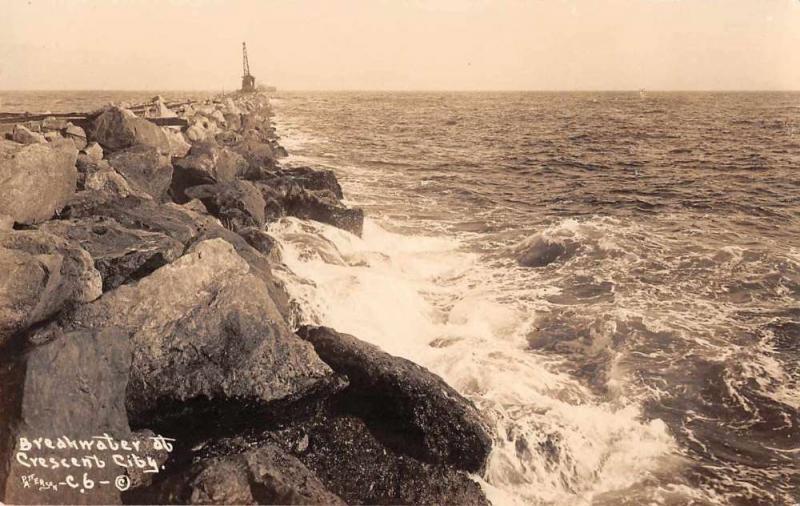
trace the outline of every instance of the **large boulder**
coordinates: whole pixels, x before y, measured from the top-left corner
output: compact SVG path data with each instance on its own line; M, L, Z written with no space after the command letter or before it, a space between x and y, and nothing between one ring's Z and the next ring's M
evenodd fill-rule
M265 210L266 204L259 189L250 182L237 180L224 183L194 186L186 190L186 195L190 198L200 200L212 215L216 216L226 227L234 231L249 226L263 226L265 222Z
M47 145L24 145L0 139L0 213L12 217L17 223L33 224L48 220L61 209L76 190L77 170L75 166L78 150L54 149Z
M331 192L302 190L299 194L293 195L284 202L286 214L303 219L308 219L329 224L350 232L361 237L363 229L364 212L359 208L349 208L341 204Z
M278 171L277 175L288 177L304 189L315 191L326 190L332 193L338 199L344 199L342 189L333 171L327 170L313 169L309 167L295 167Z
M68 139L72 140L76 148L80 150L84 149L87 145L87 141L86 134L83 128L80 127L69 122L64 130L64 136Z
M450 466L470 472L482 472L491 448L491 439L486 423L472 403L459 394L439 377L424 368L405 359L389 355L373 345L325 327L302 327L297 334L312 343L319 357L337 372L348 377L350 385L344 394L352 399L351 405L357 406L357 413L369 422L379 423L387 433L387 439L401 441L402 447L398 449L422 460Z
M131 185L142 190L157 200L163 199L171 183L173 172L173 168L159 153L155 147L144 145L137 145L126 149L115 152L108 157L109 164L127 180Z
M132 421L149 421L154 417L169 418L172 409L188 403L210 409L229 409L234 402L256 408L268 406L271 402L304 394L330 381L333 372L314 354L313 348L292 333L274 304L264 283L250 272L249 266L225 240L215 239L197 243L188 254L154 272L133 285L123 285L106 294L94 303L82 306L75 312L74 321L90 328L119 328L130 334L134 352L126 402Z
M186 246L190 244L201 233L192 216L170 205L162 205L152 200L133 195L122 198L115 194L101 191L86 191L78 193L68 202L63 211L62 218L85 218L95 216L112 218L125 227L155 232L159 232L177 240Z
M170 147L170 153L172 157L185 157L191 148L191 144L188 143L183 133L180 132L169 127L161 127L167 137Z
M41 133L33 132L24 126L22 125L15 125L11 135L14 142L25 144L47 144L47 139Z
M98 142L105 150L115 151L138 145L146 145L156 148L160 154L167 155L171 152L168 138L158 126L148 120L136 116L130 111L116 107L112 107L100 114L94 121L90 136L91 140Z
M255 180L261 179L267 176L275 170L276 163L274 154L269 144L253 137L247 137L238 144L231 146L231 149L241 155L248 163L248 168L244 176L246 179Z
M89 451L60 447L39 449L26 443L38 438L50 438L54 445L59 439L88 440L105 434L116 439L127 438L129 432L124 402L131 356L129 340L123 333L111 327L100 330L77 330L65 333L55 330L56 339L19 355L4 355L0 361L0 501L11 504L120 504L118 487L98 484L103 479L113 484L116 477L125 473L125 469L112 463L112 452L96 449ZM70 473L79 485L84 473L71 473L65 468L25 467L33 458L56 459L84 458L87 454L96 456L106 463L105 467L88 469L88 475L97 486L85 493L69 486L59 486L57 491L28 484L22 479L33 473L40 479L58 484Z
M38 230L0 232L0 272L5 273L0 278L0 345L4 344L14 335L37 323L47 320L66 307L76 304L89 302L100 296L102 282L89 254L74 243Z
M174 160L175 171L172 181L171 190L176 202L182 203L189 200L185 193L186 188L206 184L222 183L232 181L246 172L248 165L242 156L224 147L219 146L211 142L194 143L187 157Z
M103 278L103 290L108 291L122 284L137 280L149 274L158 268L178 258L184 250L183 244L161 233L137 230L124 227L111 218L94 217L77 220L62 220L48 222L40 228L78 244L90 254L98 271Z
M310 419L271 433L273 438L314 472L328 489L350 504L426 504L485 505L489 504L479 484L471 480L466 473L446 466L427 463L398 451L379 437L380 432L360 418L347 414L330 414ZM403 445L404 441L400 440L396 445Z
M263 443L257 447L229 455L200 458L186 471L173 475L153 489L144 491L135 497L136 503L177 504L240 504L244 505L259 504L303 505L308 504L337 506L345 504L339 497L327 490L317 477L296 458L273 444Z

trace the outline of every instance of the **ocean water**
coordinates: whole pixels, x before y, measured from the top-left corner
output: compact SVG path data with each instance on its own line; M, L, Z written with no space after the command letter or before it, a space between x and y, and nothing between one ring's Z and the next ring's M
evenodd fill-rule
M286 219L269 227L282 243L293 293L307 304L307 321L331 325L431 368L484 411L496 431L495 447L482 483L497 504L794 504L800 501L800 93L651 93L644 100L636 93L281 93L273 100L278 130L291 155L286 164L332 168L339 176L350 204L364 207L368 216L362 239L325 226Z
M335 169L350 204L363 207L368 215L362 239L322 224L286 218L268 227L279 240L289 270L283 274L294 297L303 301L305 322L330 325L413 360L438 373L479 407L495 430L494 448L485 475L476 477L496 505L793 504L800 502L800 93L656 93L641 100L638 93L280 93L273 100L278 131L291 156L282 163ZM90 109L109 101L149 99L155 92L103 95L59 93L22 96L0 92L0 111Z

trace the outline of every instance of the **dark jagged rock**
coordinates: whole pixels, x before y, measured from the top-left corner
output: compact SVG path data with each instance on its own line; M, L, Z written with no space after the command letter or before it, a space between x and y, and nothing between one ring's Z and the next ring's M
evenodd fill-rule
M101 279L88 253L73 243L38 230L0 232L0 285L0 345L4 344L15 334L37 323L44 321L70 305L94 300L101 295Z
M248 165L247 161L240 155L228 149L209 142L195 143L186 157L174 161L175 171L171 186L171 191L176 202L181 203L188 201L185 190L194 186L234 181L239 176L246 172Z
M248 163L248 169L244 175L244 179L255 180L263 179L275 170L275 157L270 145L258 139L251 137L247 137L238 144L231 146L232 150L240 154Z
M256 406L262 405L310 390L331 376L332 372L315 354L312 347L292 334L279 313L265 286L228 242L220 239L198 242L190 252L174 262L157 270L134 285L122 285L93 303L78 307L73 317L75 324L91 328L119 328L130 334L133 347L133 361L126 402L131 419L143 423L155 416L169 417L169 407L200 399L211 404L234 400Z
M263 226L265 222L265 216L264 212L266 204L259 190L252 183L245 181L232 181L230 182L196 186L186 190L186 195L191 198L196 198L204 204L210 213L220 219L225 226L233 230L251 226Z
M280 262L280 253L278 244L275 238L260 228L256 227L248 227L238 231L239 235L246 240L248 244L254 248L262 254L266 256L274 262Z
M35 224L49 219L62 208L75 191L77 179L77 170L75 166L78 150L54 149L48 145L35 144L31 145L24 145L0 139L0 213L11 217L19 224Z
M560 242L541 237L537 237L531 241L523 245L517 249L518 258L518 262L521 266L528 267L544 267L556 261L569 259L575 254L578 248L578 244L573 241L568 241Z
M278 174L283 176L287 176L297 183L303 188L309 190L325 190L329 191L338 199L344 199L342 189L333 171L331 170L325 170L313 169L309 167L295 167L281 170Z
M337 201L332 194L325 192L312 192L304 190L298 194L288 199L285 203L286 214L303 219L308 219L326 223L350 232L361 237L363 230L364 213L362 209L356 208L347 208Z
M108 159L109 164L118 172L133 186L142 190L157 200L161 200L170 186L174 168L160 155L155 147L144 145L137 145L132 147L112 153Z
M273 444L265 443L255 448L228 455L198 459L187 471L171 476L156 487L138 493L135 498L137 503L182 504L298 504L345 505L341 499L326 489L316 476L297 459Z
M112 218L125 227L162 233L186 245L193 241L198 235L199 231L193 219L188 215L180 210L168 205L161 205L151 200L135 196L130 196L122 198L106 192L85 191L77 193L68 203L61 215L65 218L86 218L96 216Z
M108 291L122 284L140 279L162 266L178 258L184 250L183 244L161 233L141 231L124 227L111 218L96 217L77 220L65 220L48 222L41 227L45 231L65 238L78 244L90 254L103 280L103 291Z
M389 355L372 345L325 327L302 327L297 334L312 343L317 354L338 373L347 375L351 386L345 391L353 408L369 422L380 423L388 441L395 440L399 451L408 452L417 458L439 464L445 464L471 472L479 472L483 469L491 447L491 439L486 424L472 403L463 397L436 375L410 361Z
M350 504L425 504L488 505L487 501L479 485L470 479L466 473L448 467L429 464L395 451L376 437L372 428L359 418L349 415L332 415L299 423L287 429L273 432L272 437L311 469L327 488Z
M126 437L129 433L124 401L131 355L128 337L113 327L95 331L77 330L61 334L53 341L13 357L4 356L0 364L0 476L0 501L13 504L120 504L119 492L115 486L98 487L85 495L69 487L59 487L58 492L23 486L22 476L33 472L42 479L59 482L64 480L64 469L31 468L23 466L16 458L17 452L25 449L20 443L20 437L35 438L67 436L74 439L89 439L106 434L116 438ZM86 450L29 450L27 457L84 457ZM101 469L91 469L92 480L112 480L123 471L113 464ZM99 458L111 463L111 452L95 451Z
M99 143L105 150L116 151L138 145L152 146L158 150L159 154L170 155L170 146L168 138L158 126L148 120L136 116L129 111L115 107L105 111L95 119L89 138Z

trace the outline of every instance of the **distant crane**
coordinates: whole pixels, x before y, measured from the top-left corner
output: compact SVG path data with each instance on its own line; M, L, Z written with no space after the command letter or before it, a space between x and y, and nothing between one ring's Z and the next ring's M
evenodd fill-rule
M241 92L252 92L256 91L255 78L250 72L250 70L247 52L246 44L247 43L243 42L243 72Z

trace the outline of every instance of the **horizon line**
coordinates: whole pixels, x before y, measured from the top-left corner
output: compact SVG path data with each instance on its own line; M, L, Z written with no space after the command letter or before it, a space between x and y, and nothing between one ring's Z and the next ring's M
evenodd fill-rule
M343 88L339 89L327 88L277 88L279 91L268 93L295 92L360 92L413 93L423 92L432 93L436 92L449 93L484 93L488 92L499 93L591 93L636 92L643 90L649 93L706 92L786 92L791 93L800 92L800 88L796 89L782 88L752 88L682 89L651 89L647 88L613 89L584 89L580 88L556 89L493 89L489 88L461 89L433 88L396 89L386 88ZM217 89L208 89L190 88L186 89L172 88L143 88L139 89L129 88L28 88L24 89L0 88L0 93L15 92L173 92L196 93L234 93L240 91L239 88L227 90L223 88Z

